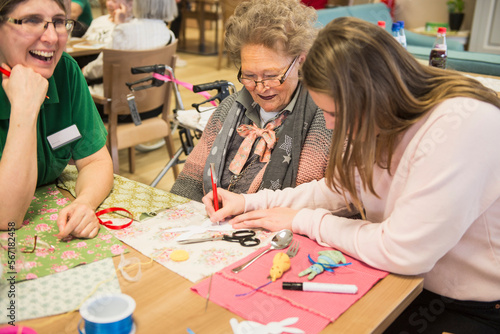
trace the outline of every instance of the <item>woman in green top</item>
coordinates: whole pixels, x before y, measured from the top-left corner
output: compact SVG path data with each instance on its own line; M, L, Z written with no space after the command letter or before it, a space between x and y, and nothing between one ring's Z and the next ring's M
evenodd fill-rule
M59 212L58 223L60 239L69 236L91 238L96 236L100 226L94 212L97 207L108 194L113 184L112 163L105 144L107 134L93 103L82 74L74 60L63 51L74 21L66 18L63 0L0 0L0 62L2 67L11 72L10 76L2 74L0 96L0 229L6 229L14 224L19 229L32 199L36 187L54 181L71 159L75 161L79 174L76 186L76 200ZM60 144L47 138L58 132L60 136ZM69 135L59 131L73 129Z
M74 29L71 36L75 37L82 37L85 33L93 20L93 17L91 7L89 0L71 0L70 18L78 22Z

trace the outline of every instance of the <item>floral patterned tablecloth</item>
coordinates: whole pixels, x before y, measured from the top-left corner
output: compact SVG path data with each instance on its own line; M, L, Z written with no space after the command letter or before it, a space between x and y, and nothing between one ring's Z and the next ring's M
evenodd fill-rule
M201 225L206 225L207 217L203 204L149 186L120 176L114 175L114 188L104 202L100 205L99 210L114 207L125 208L133 214L135 221L127 228L109 232L125 243L169 269L195 283L253 252L259 247L267 246L271 238L271 233L258 230L256 236L262 241L258 247L243 247L238 244L222 241L209 242L183 245L177 243L176 239L187 231L198 231L191 235L196 238L201 237L217 236L223 233L231 233L231 229L225 228L214 230L200 229ZM74 190L77 173L75 166L68 166L59 179L58 186L74 194ZM182 262L175 262L169 257L172 252L180 249L186 250L189 254L189 259ZM139 221L141 213L155 211L161 209L167 209L151 219ZM116 225L123 225L128 220L115 214L105 215ZM186 231L168 231L174 229L186 228Z
M250 247L244 247L237 243L219 240L200 243L186 244L178 244L177 239L216 237L225 234L229 234L234 230L226 223L219 225L212 224L207 218L203 204L191 201L160 213L156 217L140 222L134 222L130 227L112 232L116 237L145 255L150 257L162 265L192 282L197 282L205 277L209 276L255 251L260 247L268 247L272 236L271 232L256 230L256 237L261 241L258 246ZM177 250L185 250L189 255L187 261L177 262L171 259L170 254ZM116 224L123 224L123 219L111 219Z
M33 279L64 271L76 266L96 261L123 253L126 247L110 233L108 229L102 228L97 236L92 239L71 239L63 241L54 236L59 232L56 222L59 211L67 205L69 200L62 195L55 185L47 185L37 189L25 217L21 228L12 232L0 232L0 242L3 248L1 261L3 268L3 278L6 279L14 274L16 281L22 281L28 279ZM31 253L25 252L34 249L34 236L38 236L35 250ZM16 243L15 252L11 247L9 252L9 246L12 241Z
M189 199L179 196L170 193L127 178L114 174L114 187L106 199L101 204L98 210L114 207L119 207L124 208L131 212L137 221L142 213L154 211L166 208L171 208L183 203L189 202ZM75 186L78 173L75 166L67 166L58 180L58 187L67 190L76 198ZM117 214L112 214L107 216L118 218Z

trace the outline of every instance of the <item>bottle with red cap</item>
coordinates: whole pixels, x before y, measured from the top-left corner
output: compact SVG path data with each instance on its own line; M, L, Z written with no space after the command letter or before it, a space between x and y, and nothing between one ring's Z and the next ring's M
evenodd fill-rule
M384 29L386 28L386 22L384 21L378 21L377 24L378 26Z
M430 54L429 61L429 65L432 66L445 69L446 67L447 56L446 33L446 27L439 27L437 32L437 36Z

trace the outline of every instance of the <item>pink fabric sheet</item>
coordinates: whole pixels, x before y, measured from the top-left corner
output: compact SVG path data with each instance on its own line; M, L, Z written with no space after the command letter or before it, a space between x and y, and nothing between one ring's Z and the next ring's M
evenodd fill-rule
M282 289L282 282L308 282L307 276L299 277L298 273L310 266L308 254L313 260L317 260L319 251L332 249L318 245L314 240L298 235L294 235L294 240L300 241L300 249L297 255L291 259L291 268L281 278L259 290L246 296L238 297L234 295L246 293L269 282L267 278L274 257L277 252L286 252L286 250L278 250L269 252L245 269L237 274L233 273L231 269L247 261L265 249L261 248L247 257L227 267L213 275L210 296L210 301L214 302L247 320L255 321L264 324L274 321L279 321L291 317L299 317L299 321L291 327L299 328L310 334L318 333L330 323L334 321L381 279L385 277L388 273L373 268L355 259L345 256L347 261L353 263L347 266L336 268L334 272L324 272L316 276L311 282L346 284L353 284L358 286L358 293L354 295L318 292L291 291ZM191 288L205 299L209 285L209 277Z

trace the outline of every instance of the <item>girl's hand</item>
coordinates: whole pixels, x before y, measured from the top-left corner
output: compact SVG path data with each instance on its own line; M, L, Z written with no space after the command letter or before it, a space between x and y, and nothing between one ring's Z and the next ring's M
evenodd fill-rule
M228 222L236 229L261 228L271 231L279 231L283 229L287 229L292 230L292 222L298 211L293 209L276 207L271 209L259 210L244 213L233 218Z

